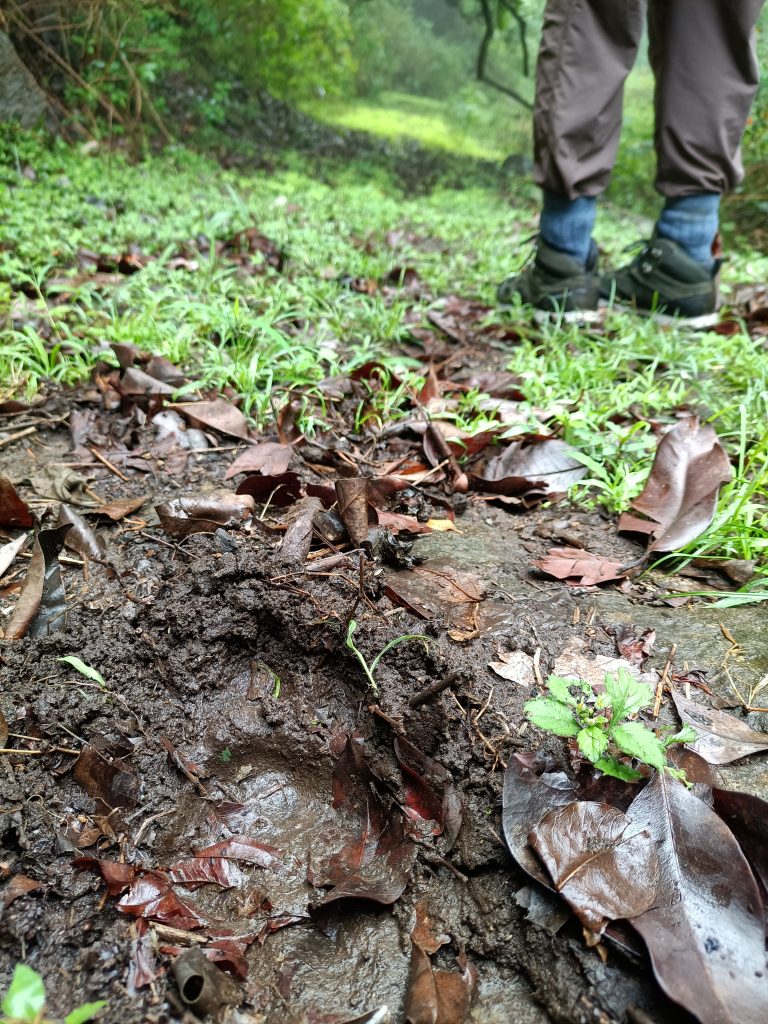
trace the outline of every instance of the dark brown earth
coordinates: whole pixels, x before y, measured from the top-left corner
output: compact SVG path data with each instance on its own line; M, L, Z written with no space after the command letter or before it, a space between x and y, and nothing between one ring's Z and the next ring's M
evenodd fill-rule
M683 1019L683 1012L659 994L644 957L609 942L588 950L573 917L555 934L527 919L530 883L511 860L500 837L502 769L515 752L536 749L556 767L563 755L561 743L525 731L521 708L531 692L495 676L486 666L501 650L539 652L544 676L572 637L583 638L588 652L616 654L609 621L588 614L591 598L531 574L530 559L551 547L553 534L576 530L599 551L629 560L638 549L616 538L599 516L558 507L522 518L491 506L472 504L456 524L468 534L488 523L520 557L516 593L489 577L495 628L463 644L450 638L441 614L426 622L391 604L384 587L402 575L372 562L340 566L321 577L280 562L278 536L256 521L251 529L169 539L146 509L138 523L102 527L110 565L64 566L69 609L65 626L50 636L4 644L0 704L17 750L43 750L42 755L0 754L0 870L6 877L24 875L40 885L5 908L0 929L0 990L22 958L46 978L52 1016L92 998L110 1001L101 1019L126 1024L196 1019L182 1009L168 965L181 949L225 934L246 939L238 1008L229 1020L276 1022L338 1022L362 1019L386 1003L393 1021L403 1021L415 915L427 914L450 940L434 956L434 966L456 971L457 956L466 955L478 978L471 1019L480 1022L660 1022ZM399 735L446 769L463 807L457 838L422 833L403 895L390 906L352 898L314 909L326 890L306 880L319 860L341 849L348 838L332 806L335 766L346 735L358 741L394 816L409 802L393 745ZM279 871L241 863L234 888L174 889L207 925L177 934L161 923L142 935L135 919L118 910L100 875L72 862L87 857L160 870L232 835L245 835L280 851ZM191 455L182 474L119 480L98 465L87 472L102 499L149 492L152 502L219 486L231 452ZM3 449L0 470L17 479L35 465L68 459L69 431L42 423L36 436ZM404 633L426 633L432 641L400 643L379 664L377 702L343 636L352 615L359 623L355 639L369 662L389 640ZM106 685L90 681L57 659L72 654L102 674ZM408 702L448 676L452 684L414 707ZM83 759L50 748L81 749L95 747L90 773ZM1 594L6 614L17 597L12 585ZM299 920L272 933L284 914ZM443 572L443 562L432 561L425 571Z

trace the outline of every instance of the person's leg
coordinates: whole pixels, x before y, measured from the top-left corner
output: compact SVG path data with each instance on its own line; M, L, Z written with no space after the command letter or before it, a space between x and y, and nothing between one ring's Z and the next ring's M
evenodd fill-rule
M504 303L518 296L525 302L544 307L572 308L595 307L599 296L595 273L596 253L592 240L597 198L608 182L618 148L624 81L634 63L642 31L645 0L548 0L537 65L534 122L534 180L543 190L537 257L530 268L500 285L499 297Z
M650 57L656 76L656 116L657 188L666 199L657 227L657 234L678 243L693 259L711 268L713 260L711 247L718 230L719 195L737 186L743 176L740 152L741 139L758 84L759 72L754 45L755 27L764 0L651 0L649 11Z
M634 303L639 309L654 309L693 317L711 313L717 308L717 262L712 249L717 235L720 196L737 185L742 177L740 143L759 77L754 47L754 29L764 0L649 0L649 55L656 81L655 97L657 170L656 187L666 200L651 239L633 262L603 279L601 292Z

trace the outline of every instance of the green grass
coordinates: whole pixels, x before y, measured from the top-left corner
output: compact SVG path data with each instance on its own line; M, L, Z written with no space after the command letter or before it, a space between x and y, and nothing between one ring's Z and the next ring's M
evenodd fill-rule
M7 321L0 340L0 393L32 393L48 379L70 385L88 376L98 359L112 360L109 342L131 342L173 360L210 387L233 386L256 423L268 429L290 390L304 394L304 429L322 428L329 414L319 384L324 379L377 358L418 389L424 368L394 354L394 344L408 333L404 312L416 300L364 295L341 286L339 276L382 278L396 266L414 266L437 298L454 292L493 305L495 284L522 263L531 248L523 243L536 229L536 209L522 186L515 201L489 189L439 190L418 199L403 197L394 183L360 183L348 172L322 183L298 163L273 173L228 171L181 148L133 166L115 152L86 157L60 143L47 146L29 135L10 133L0 143L0 184L4 214L0 230L0 322ZM509 367L522 377L531 424L540 408L589 464L591 483L576 490L575 498L619 512L638 491L651 464L655 443L648 419L670 417L683 404L693 405L712 421L740 467L709 534L699 543L699 552L755 557L764 565L768 538L764 500L768 489L768 371L763 350L742 331L730 337L660 326L653 321L615 314L603 335L565 324L548 326L509 350ZM223 261L203 255L196 270L167 268L165 258L198 233L222 240L253 224L288 253L286 272L244 276ZM139 273L101 291L92 276L69 285L81 247L118 256L131 244L158 258ZM621 249L649 224L608 207L599 218L598 238L611 259L621 259ZM381 390L357 415L357 429L374 428L409 412L408 388ZM726 281L767 280L768 258L742 248L726 266ZM487 421L480 394L465 395L449 415L464 429L481 429ZM396 229L407 234L391 249L386 235ZM34 298L35 289L47 291L48 305ZM52 298L50 281L58 279L60 299Z
M449 105L442 101L395 92L385 92L374 100L340 100L317 102L307 106L306 110L321 121L344 128L367 132L388 139L410 139L424 145L456 154L500 163L511 153L527 153L530 148L531 127L530 116L524 109L478 86L468 85L457 98L455 103Z

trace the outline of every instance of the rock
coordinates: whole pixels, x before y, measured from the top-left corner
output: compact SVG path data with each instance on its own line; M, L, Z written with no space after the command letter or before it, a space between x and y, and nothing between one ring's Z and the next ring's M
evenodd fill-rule
M30 127L46 116L50 111L47 99L32 75L20 59L12 43L6 33L0 31L0 109L4 121L17 121L24 127Z

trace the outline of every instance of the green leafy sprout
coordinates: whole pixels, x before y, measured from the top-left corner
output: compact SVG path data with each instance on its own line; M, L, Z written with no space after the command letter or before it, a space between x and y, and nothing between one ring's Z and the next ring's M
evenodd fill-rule
M374 693L378 694L378 686L375 679L375 672L383 656L389 651L401 643L413 640L422 642L428 648L431 638L423 634L404 634L395 638L385 645L370 663L355 644L353 639L353 635L358 625L355 619L351 619L348 625L345 640L345 644L354 654L364 671L370 687Z
M102 675L97 670L83 662L81 659L73 655L68 655L56 659L60 662L68 664L79 673L88 679L95 682L102 688L106 688L106 683Z
M620 670L615 674L605 674L604 691L598 693L587 681L567 679L552 675L547 680L548 695L534 698L525 704L526 715L532 723L545 731L558 736L575 738L580 752L603 773L629 782L638 781L643 775L620 758L627 756L685 782L685 773L667 764L667 753L670 745L695 741L698 733L687 725L673 735L663 729L655 732L636 718L639 712L653 704L653 692L649 686L625 670Z
M52 1024L49 1018L43 1016L46 1002L45 986L42 978L36 971L24 964L18 964L15 968L10 986L0 1006L3 1015L0 1024ZM108 1003L103 1000L86 1003L72 1010L64 1019L63 1024L83 1024L92 1020Z

